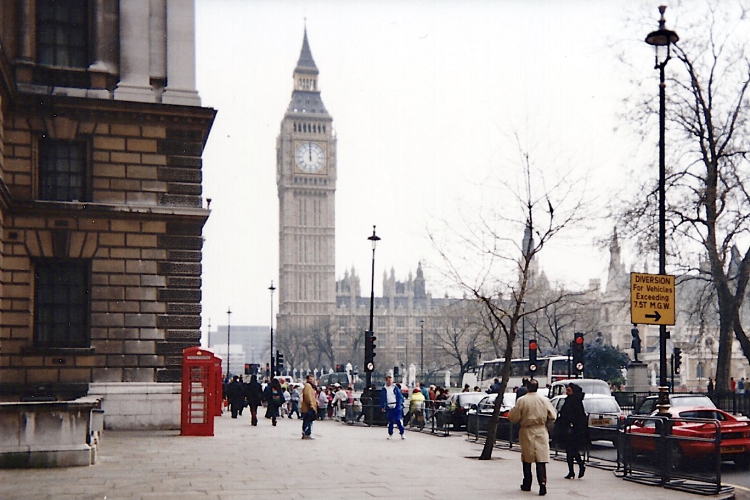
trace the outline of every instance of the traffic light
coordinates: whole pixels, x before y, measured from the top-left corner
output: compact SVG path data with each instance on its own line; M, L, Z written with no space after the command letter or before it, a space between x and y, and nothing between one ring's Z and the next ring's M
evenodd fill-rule
M533 378L537 371L538 366L537 355L537 351L538 345L536 339L531 339L528 344L529 358L529 363L528 367L529 371L529 375Z
M250 364L245 364L244 367L244 374L246 375L250 375L251 373L251 368Z
M375 349L376 347L375 341L376 337L368 332L366 333L365 356L365 372L374 372L374 358L376 355Z
M393 371L394 377L398 377L400 372L399 371L399 366L394 366Z
M682 352L680 348L674 348L673 352L674 358L674 373L676 374L680 374L682 361Z
M281 353L277 350L276 354L275 369L276 373L279 374L284 370L284 357L282 353Z
M573 358L573 373L577 375L582 375L584 371L584 337L583 333L576 332L571 347Z

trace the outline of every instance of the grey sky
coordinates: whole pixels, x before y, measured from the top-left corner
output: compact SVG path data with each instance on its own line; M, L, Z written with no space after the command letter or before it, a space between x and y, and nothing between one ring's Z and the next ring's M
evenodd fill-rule
M636 70L657 93L652 50L641 40L657 25L657 4L646 4L641 27L625 21L634 10L630 2L600 1L309 1L197 0L197 80L203 104L219 110L204 156L204 196L212 198L212 214L205 229L203 325L227 324L226 307L232 307L232 324L269 324L271 314L268 287L278 274L278 201L275 180L276 137L292 91L292 75L301 47L306 17L310 47L320 72L319 85L338 137L338 173L336 212L336 278L354 265L362 279L362 294L369 293L371 249L366 239L375 223L382 240L376 255L376 294L384 271L395 267L397 279L406 279L422 259L426 264L429 291L441 296L448 288L435 268L440 263L427 237L427 228L439 228L443 220L458 226L457 214L470 212L480 198L488 202L481 186L494 177L508 175L517 166L518 150L511 137L516 132L540 168L573 169L586 179L593 200L601 206L635 180L644 161L638 157L655 151L653 143L643 146L629 135L617 117L624 98L634 91L628 80ZM581 285L604 275L608 257L593 241L612 230L612 224L598 222L599 232L578 231L541 254L541 266L553 280L572 280ZM628 69L615 56L622 50L642 66Z

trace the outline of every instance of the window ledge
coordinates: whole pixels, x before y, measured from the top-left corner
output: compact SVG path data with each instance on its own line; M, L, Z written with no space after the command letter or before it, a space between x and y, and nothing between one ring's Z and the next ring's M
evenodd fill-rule
M22 349L22 354L29 355L65 356L72 355L95 355L95 348L91 347L48 347L30 346Z

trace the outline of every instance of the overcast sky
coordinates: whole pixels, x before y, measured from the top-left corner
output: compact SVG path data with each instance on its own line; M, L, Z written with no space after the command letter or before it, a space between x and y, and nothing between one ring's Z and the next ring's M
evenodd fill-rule
M632 2L571 0L355 1L197 0L197 82L203 105L219 110L204 153L204 196L212 199L212 214L204 230L203 287L203 329L227 324L227 307L232 307L232 325L269 325L271 314L269 285L278 281L278 200L275 178L276 138L293 89L292 74L299 56L306 21L310 47L319 71L319 86L338 138L338 178L336 196L336 276L355 266L360 276L363 296L369 294L371 248L367 239L374 223L382 240L376 252L376 295L380 293L383 272L395 269L397 279L406 280L421 259L425 264L429 291L441 297L449 288L438 271L441 264L427 234L445 224L460 227L457 214L470 212L488 179L509 175L519 155L513 134L529 149L538 168L572 169L587 181L586 187L604 215L607 201L638 181L643 153L655 154L655 145L636 142L618 115L624 99L636 91L630 80L641 71L643 82L657 92L652 50L642 41L647 33L657 28L657 3L644 3L640 13ZM608 255L595 242L612 231L612 223L597 221L598 231L578 230L540 254L541 266L552 280L581 284L607 275ZM639 64L627 68L616 56L622 51ZM668 27L678 13L667 10ZM644 23L625 22L640 15Z

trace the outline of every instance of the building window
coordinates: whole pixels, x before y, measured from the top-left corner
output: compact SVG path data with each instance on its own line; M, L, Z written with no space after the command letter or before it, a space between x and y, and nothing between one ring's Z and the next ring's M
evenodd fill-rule
M86 192L86 146L84 142L57 140L44 138L39 140L39 198L43 200L60 201L87 201Z
M339 326L342 327L346 327L348 324L348 317L346 316L340 316L339 319Z
M88 326L90 293L89 281L90 269L90 260L71 260L43 259L35 262L34 342L37 347L90 347L90 335Z
M397 318L397 327L402 328L406 327L405 326L405 319L403 318Z
M407 342L406 338L406 334L402 332L397 333L397 347L405 347Z
M385 327L386 325L386 318L381 316L377 318L377 326L381 328Z
M46 65L73 68L87 68L89 64L88 51L89 40L88 21L88 0L37 0L37 58L39 63Z

